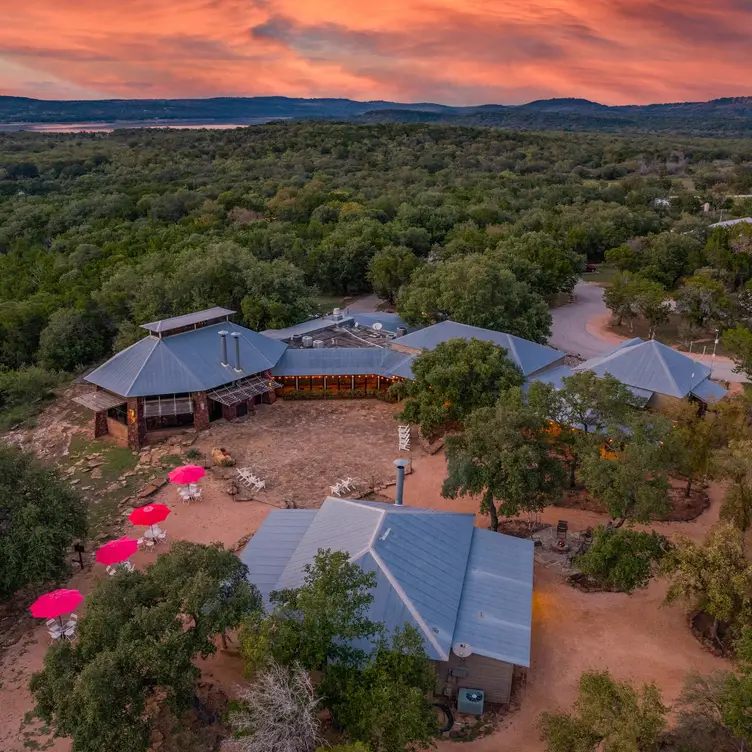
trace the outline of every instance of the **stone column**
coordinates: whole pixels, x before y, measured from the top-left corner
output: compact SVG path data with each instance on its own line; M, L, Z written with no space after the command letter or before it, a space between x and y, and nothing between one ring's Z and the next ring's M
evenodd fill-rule
M210 423L209 418L208 399L205 392L196 392L191 394L191 398L194 406L194 427L198 430L204 430L208 428Z
M276 392L273 390L268 391L270 392L265 393L266 400L269 404L273 404L276 402L277 398ZM271 370L268 370L263 373L264 378L270 380L274 379L273 378Z
M237 419L238 404L230 405L230 406L223 404L222 407L222 414L223 418L227 421L231 421Z
M96 439L106 435L109 433L107 421L107 410L96 412L94 417L93 438Z
M146 437L146 421L144 415L144 399L140 397L136 398L129 398L127 401L127 422L128 444L131 449L139 451L144 444Z

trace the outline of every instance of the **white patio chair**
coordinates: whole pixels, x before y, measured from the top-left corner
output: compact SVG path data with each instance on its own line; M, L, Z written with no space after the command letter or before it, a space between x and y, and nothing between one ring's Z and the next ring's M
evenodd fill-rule
M155 542L161 542L165 540L167 536L167 532L163 530L160 530L157 534L155 538Z
M197 483L190 483L188 487L189 495L194 496L200 495L200 491L199 487Z
M51 618L46 621L46 627L49 629L53 629L56 624L59 628L60 623L58 619L52 618Z
M254 484L256 491L264 490L266 486L265 481L261 480L259 480Z
M61 638L64 633L62 629L58 626L57 630L53 628L47 630L52 640L55 641Z
M77 626L76 622L69 622L61 635L72 642L77 636L76 632Z
M338 483L333 486L330 486L331 491L332 495L337 496L341 496L342 490L341 485Z

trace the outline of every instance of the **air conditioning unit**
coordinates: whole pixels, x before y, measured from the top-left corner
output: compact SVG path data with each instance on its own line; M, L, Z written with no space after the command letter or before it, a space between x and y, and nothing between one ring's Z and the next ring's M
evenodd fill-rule
M485 694L483 690L467 688L459 688L457 695L457 712L476 715L482 715L484 706Z

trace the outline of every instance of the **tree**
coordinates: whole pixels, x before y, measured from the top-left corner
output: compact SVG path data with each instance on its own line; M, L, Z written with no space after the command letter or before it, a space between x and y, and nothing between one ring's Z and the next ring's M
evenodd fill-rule
M260 673L253 683L241 689L239 693L240 708L233 710L229 716L229 723L236 738L225 740L221 747L229 752L313 752L322 740L317 716L320 700L316 698L311 680L306 671L298 665L283 667L272 663Z
M420 261L413 251L404 246L389 246L378 251L370 261L368 275L374 291L380 297L394 303L400 289L409 282L414 271L420 266Z
M468 417L463 434L446 437L447 475L442 488L442 495L449 498L465 495L482 495L481 512L489 514L491 530L498 530L498 512L510 518L524 511L531 513L537 512L560 498L566 479L564 468L552 454L548 436L549 426L547 415L537 408L538 402L527 402L520 387L501 395L495 407L478 409ZM502 502L497 510L497 500Z
M458 322L508 333L537 342L545 342L551 331L551 317L542 298L531 291L528 285L517 280L513 273L499 261L483 254L473 254L453 260L426 265L416 270L409 283L401 289L397 302L398 311L406 322L416 325L425 325L448 319Z
M668 495L670 485L665 473L670 465L670 454L664 442L669 426L660 416L651 415L640 419L633 415L629 425L630 434L613 441L616 457L611 456L611 452L592 452L584 458L582 465L584 481L589 492L606 507L616 527L620 527L627 519L644 523L669 510Z
M670 450L674 456L673 462L679 471L687 477L687 484L685 490L685 497L690 498L693 482L697 479L705 479L710 469L711 455L714 447L718 441L719 413L715 410L701 412L695 402L681 401L672 408L669 415L674 427L667 437Z
M247 669L252 672L272 660L285 667L297 662L308 670L321 670L333 662L346 666L356 664L364 659L364 651L352 646L354 642L368 640L379 635L380 625L369 620L367 614L373 599L371 591L376 582L374 573L366 573L355 563L350 562L348 553L328 550L318 550L312 563L305 566L303 583L300 588L271 592L270 599L274 609L269 615L258 614L245 626L241 639L242 650Z
M667 725L666 717L669 709L662 703L659 691L654 684L645 684L638 691L629 682L619 682L613 679L608 672L585 672L580 677L577 697L574 703L573 712L544 712L538 722L542 738L546 743L548 752L633 752L646 752L659 749L659 742Z
M553 445L567 460L569 467L569 486L575 488L576 472L583 456L601 444L610 429L618 430L620 423L626 421L633 395L624 385L612 376L599 377L589 371L583 371L564 378L560 390L530 390L528 398L531 402L544 400L540 407L559 427L553 434Z
M712 635L720 642L719 629L728 629L738 634L742 627L752 623L752 565L745 558L743 533L730 523L722 522L714 526L701 547L684 536L674 537L674 548L667 554L662 563L662 570L670 580L666 598L667 604L682 600L694 610L704 612L713 619Z
M604 302L617 320L617 325L621 325L625 318L630 324L631 329L634 319L638 316L636 305L637 290L633 275L624 272L615 275L610 286L604 290Z
M598 527L595 531L591 546L586 552L575 559L575 566L583 572L591 576L608 588L631 594L635 589L646 587L655 570L656 565L663 557L668 547L668 542L665 537L654 532L649 533L626 529L616 529L612 527Z
M671 311L669 303L666 299L666 290L660 283L646 279L641 278L637 280L635 299L635 305L638 312L650 325L649 337L653 337L657 327L667 322Z
M727 482L721 512L721 519L729 520L742 531L747 531L752 524L752 441L748 440L740 441L731 440L726 447L716 450L713 456L714 475Z
M74 643L61 640L48 648L43 669L32 677L30 688L36 700L38 714L54 728L56 734L73 738L73 752L99 752L114 749L124 752L143 752L149 745L150 733L160 709L168 707L177 719L195 702L195 686L200 673L193 660L216 652L214 639L224 629L237 626L242 618L262 604L257 590L246 581L247 570L234 554L218 546L206 547L178 541L171 550L145 571L124 572L100 582L87 600L86 612L78 623L78 640ZM185 578L175 580L170 574Z
M52 314L46 327L41 333L38 356L42 365L49 370L73 371L102 357L109 351L111 334L106 324L102 322L101 316L74 309L59 309Z
M436 682L436 673L423 647L423 638L415 628L407 625L392 636L391 644L382 638L369 662L362 668L334 665L327 670L322 685L322 690L336 720L349 740L365 743L372 752L403 752L407 749L428 749L438 732L438 721L428 699L433 695Z
M735 373L745 373L748 377L752 372L752 331L746 327L741 325L725 331L722 336L723 347L728 351L736 363Z
M69 571L70 552L73 541L84 536L86 532L86 508L80 497L53 469L44 466L31 454L0 442L0 599L5 599L25 586L38 587L48 582L59 582Z
M585 258L581 254L561 246L548 234L537 232L528 232L519 237L513 237L499 242L494 251L490 252L494 257L498 258L513 269L518 259L524 259L532 264L538 271L537 283L530 286L541 295L550 295L559 292L571 292L585 267Z
M474 409L493 405L500 394L513 386L521 386L523 379L521 371L507 356L506 350L490 342L473 338L469 340L461 339L452 339L439 344L434 350L422 352L413 362L412 369L414 378L409 381L400 382L392 387L392 394L404 400L403 409L399 416L401 420L420 425L423 434L429 437L439 432L446 426L462 423Z
M721 325L728 321L731 310L731 303L722 283L704 274L697 274L685 280L677 295L677 311L697 327L704 328L710 325Z

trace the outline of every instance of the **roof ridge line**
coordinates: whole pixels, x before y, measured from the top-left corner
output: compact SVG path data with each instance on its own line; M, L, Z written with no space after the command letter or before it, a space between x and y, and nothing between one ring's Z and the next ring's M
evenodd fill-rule
M158 337L153 337L155 335L151 334L148 336L154 338L154 345L144 359L140 367L128 386L127 391L129 391L132 389L151 356L155 350L162 338Z
M165 345L167 351L174 360L178 363L180 367L186 374L190 376L193 381L202 381L198 379L193 371L169 346ZM145 367L148 358L143 362ZM167 338L160 338L161 341ZM203 383L199 385L203 387Z
M662 344L653 339L649 341L654 343L659 356L659 360L665 371L676 392L681 392L681 389L665 360L662 350L657 346ZM695 361L691 357L690 360ZM691 384L690 385L690 392L691 390ZM689 381L691 382L691 376Z
M420 614L397 580L376 551L372 549L370 551L371 555L384 574L387 579L419 626L433 646L442 660L449 661L449 654L443 650L437 641Z
M258 355L262 359L268 364L268 368L274 368L267 356L261 352L258 347L249 340L245 334L245 331L239 331L241 330L254 331L240 325L231 322L233 327L237 327L236 331L244 340ZM260 334L257 332L252 332L255 334Z

